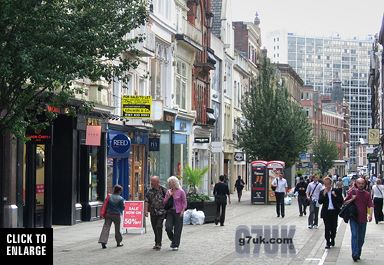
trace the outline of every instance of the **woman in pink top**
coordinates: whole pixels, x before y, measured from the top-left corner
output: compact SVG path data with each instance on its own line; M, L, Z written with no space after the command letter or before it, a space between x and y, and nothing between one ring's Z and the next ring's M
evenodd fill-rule
M164 200L164 205L167 206L168 200L173 199L173 205L167 210L167 214L165 227L168 237L172 242L170 246L172 250L177 251L179 247L180 243L181 234L183 225L183 218L184 210L186 209L187 205L186 195L184 191L180 186L179 181L177 177L171 176L168 180L169 189L166 194Z

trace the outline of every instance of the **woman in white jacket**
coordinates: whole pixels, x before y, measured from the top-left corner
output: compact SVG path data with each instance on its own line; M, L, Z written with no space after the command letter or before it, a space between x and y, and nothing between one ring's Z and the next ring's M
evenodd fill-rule
M374 184L371 191L372 198L373 198L374 209L375 221L377 225L379 221L384 221L383 214L383 207L384 189L384 185L382 185L382 180L377 178L375 186Z

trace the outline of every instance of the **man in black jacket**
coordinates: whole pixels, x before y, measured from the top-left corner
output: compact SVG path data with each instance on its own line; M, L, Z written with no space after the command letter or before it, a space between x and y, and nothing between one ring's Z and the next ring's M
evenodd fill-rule
M307 200L306 192L308 184L305 182L303 177L299 173L299 181L296 185L295 190L295 194L297 191L298 195L298 203L300 216L306 215L306 207L307 209L306 198Z
M215 197L215 201L217 209L216 208L216 213L215 224L217 225L219 221L221 226L224 226L225 217L225 213L227 202L227 195L229 204L231 203L229 189L228 185L224 182L225 180L225 176L220 174L219 178L219 182L215 184L213 193Z

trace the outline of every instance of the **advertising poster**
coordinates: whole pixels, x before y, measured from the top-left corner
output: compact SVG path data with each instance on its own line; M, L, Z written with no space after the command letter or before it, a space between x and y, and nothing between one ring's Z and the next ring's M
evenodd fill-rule
M132 228L143 228L144 207L144 201L126 201L125 204L125 208L123 214L123 228L127 229Z

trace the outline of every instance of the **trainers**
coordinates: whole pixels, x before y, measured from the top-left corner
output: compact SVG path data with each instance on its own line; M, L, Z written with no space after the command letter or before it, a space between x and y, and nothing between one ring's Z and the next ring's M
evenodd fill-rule
M125 246L121 243L117 244L117 247L120 247Z
M314 229L318 229L318 226L316 225L313 226Z
M308 228L311 229L313 228L312 225L308 225Z
M172 251L178 251L178 247L174 247L173 246Z

